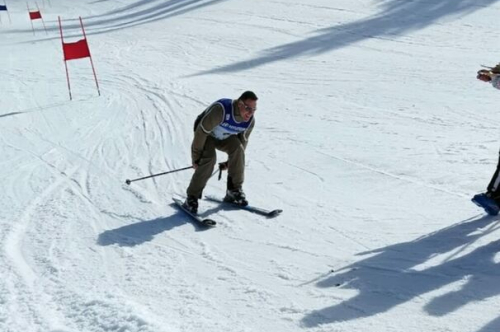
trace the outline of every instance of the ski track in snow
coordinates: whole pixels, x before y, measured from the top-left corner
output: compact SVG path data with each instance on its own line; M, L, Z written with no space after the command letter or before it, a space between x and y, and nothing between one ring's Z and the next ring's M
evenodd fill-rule
M40 325L40 330L62 331L69 325L71 329L85 330L104 327L78 325L78 320L71 323L75 324L72 328L67 318L83 316L116 317L116 324L129 328L139 327L145 331L144 326L148 324L138 316L132 315L126 318L125 314L117 313L131 311L118 300L112 298L90 299L78 294L71 294L71 290L60 291L61 283L57 277L59 270L65 268L52 260L54 245L57 241L50 238L56 234L60 239L69 236L56 232L50 233L45 229L46 225L39 222L44 220L43 214L52 211L51 206L57 199L51 197L65 187L69 187L62 192L69 191L73 194L78 193L78 201L88 201L91 208L96 208L82 192L82 188L73 178L79 166L74 167L68 170L59 170L56 166L40 157L35 156L46 164L55 180L32 201L28 205L5 240L4 250L11 263L6 266L11 266L13 271L17 271L21 281L11 280L13 284L10 289L15 290L15 294L11 294L7 301L7 306L11 311L6 313L8 325L10 318L14 320L14 325L21 325L28 324L25 329L30 329L30 323ZM22 248L28 244L24 238L29 238L31 243L34 247L31 251L34 255L26 258ZM9 299L24 298L25 307L18 307L16 302L11 304ZM47 274L51 275L48 285L44 285L45 281L40 281ZM65 308L65 316L61 317L60 312L60 304ZM93 320L83 320L84 325ZM72 308L74 312L68 312L67 308ZM49 254L45 251L50 248ZM73 234L81 234L79 231ZM97 231L94 223L93 228Z

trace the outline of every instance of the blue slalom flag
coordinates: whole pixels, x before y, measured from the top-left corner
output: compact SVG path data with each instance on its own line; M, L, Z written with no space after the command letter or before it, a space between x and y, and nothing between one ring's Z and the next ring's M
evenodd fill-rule
M7 6L5 5L0 5L0 11L7 11Z

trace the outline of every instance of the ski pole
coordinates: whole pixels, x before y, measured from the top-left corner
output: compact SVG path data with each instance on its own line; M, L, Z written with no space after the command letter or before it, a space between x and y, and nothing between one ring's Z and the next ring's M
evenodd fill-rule
M151 175L135 179L129 180L131 179L128 179L124 182L128 185L130 185L132 181L133 182L141 180L158 176L168 174L185 170L193 168L193 166L190 166L178 169L177 169L170 171L165 172Z

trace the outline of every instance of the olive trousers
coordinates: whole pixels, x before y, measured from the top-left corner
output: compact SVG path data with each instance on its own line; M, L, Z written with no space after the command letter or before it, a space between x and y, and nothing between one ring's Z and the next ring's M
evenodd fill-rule
M222 151L228 154L228 175L227 188L228 190L241 189L244 181L245 159L245 149L240 140L235 134L223 140L218 140L210 136L208 137L204 146L201 158L198 163L198 166L192 177L188 188L187 189L187 195L201 198L202 192L213 172L216 161L216 150Z

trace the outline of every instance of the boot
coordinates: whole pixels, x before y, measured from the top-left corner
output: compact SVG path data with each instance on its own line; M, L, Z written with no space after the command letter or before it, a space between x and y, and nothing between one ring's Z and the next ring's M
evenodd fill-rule
M183 205L184 207L192 213L195 214L197 214L198 208L198 198L194 196L188 196L186 199L186 200Z
M227 190L226 197L225 195L224 201L227 202L242 206L247 206L248 204L248 200L247 202L246 197L242 189L234 189L232 190Z
M477 205L483 208L489 215L493 215L494 216L499 214L500 208L498 204L494 199L490 197L489 193L484 193L482 194L478 194L474 196L471 200Z

